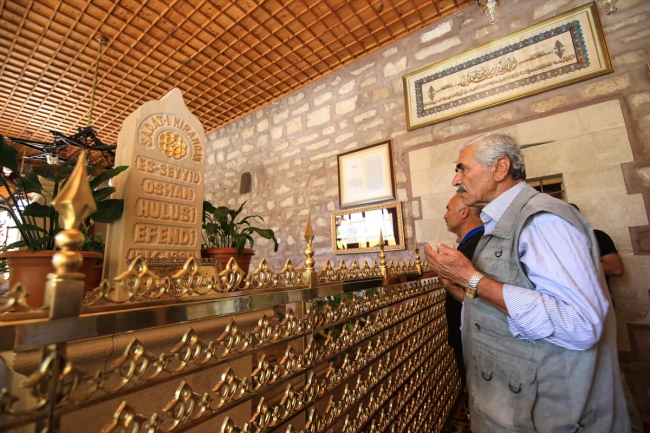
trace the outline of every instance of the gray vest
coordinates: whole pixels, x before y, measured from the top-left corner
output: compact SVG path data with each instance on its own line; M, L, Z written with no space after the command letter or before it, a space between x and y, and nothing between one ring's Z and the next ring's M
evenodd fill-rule
M619 371L616 344L616 326L613 308L609 309L602 337L594 347L586 351L570 350L542 340L531 341L513 337L505 315L480 299L480 290L478 299L465 299L463 338L470 402L471 426L473 433L502 432L581 432L624 433L630 431L629 420L624 400ZM527 186L515 198L490 235L485 235L477 246L473 260L476 268L486 275L502 283L535 290L534 286L525 274L518 256L518 246L520 234L526 223L537 213L550 212L567 220L590 240L592 258L597 269L601 269L597 244L591 228L585 219L569 205ZM601 284L599 288L611 302L601 270Z

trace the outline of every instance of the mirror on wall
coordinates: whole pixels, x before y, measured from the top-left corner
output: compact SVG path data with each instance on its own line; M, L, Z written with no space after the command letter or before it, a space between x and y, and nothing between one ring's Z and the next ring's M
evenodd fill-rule
M405 245L401 201L380 204L335 212L331 214L332 247L334 254L349 254L379 251L380 230L383 236L384 250L405 250Z

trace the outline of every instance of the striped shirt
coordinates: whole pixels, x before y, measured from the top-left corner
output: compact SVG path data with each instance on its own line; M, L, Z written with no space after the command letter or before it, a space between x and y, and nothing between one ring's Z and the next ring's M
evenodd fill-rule
M542 339L565 348L577 350L586 350L594 346L601 337L609 304L604 291L600 286L599 274L601 270L595 267L591 256L589 240L581 232L565 219L550 213L541 213L535 215L523 229L519 238L518 251L524 272L535 286L535 290L509 285L503 285L503 296L508 312L509 329L513 336L533 340ZM485 227L485 235L489 235L519 192L525 187L526 182L520 182L496 198L482 210L481 217Z

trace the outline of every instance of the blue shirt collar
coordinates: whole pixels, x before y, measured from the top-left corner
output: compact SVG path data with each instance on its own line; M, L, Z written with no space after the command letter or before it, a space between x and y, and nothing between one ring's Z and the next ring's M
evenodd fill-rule
M460 245L464 244L464 243L476 233L484 231L484 227L482 226L480 226L473 229L464 236L464 237L459 244Z

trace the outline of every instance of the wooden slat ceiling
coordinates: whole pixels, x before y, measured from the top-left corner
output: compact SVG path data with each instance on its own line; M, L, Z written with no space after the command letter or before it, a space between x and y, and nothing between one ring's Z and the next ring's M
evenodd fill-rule
M51 130L70 135L86 124L99 38L106 40L100 65L92 124L99 138L106 144L114 144L124 118L146 101L157 99L174 87L181 89L190 110L200 118L207 133L367 54L470 4L473 0L84 0L0 0L0 133L8 136L43 141L52 140Z

